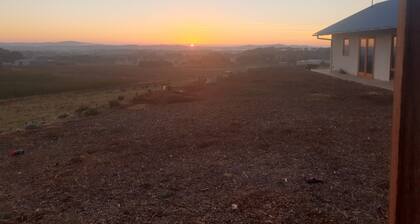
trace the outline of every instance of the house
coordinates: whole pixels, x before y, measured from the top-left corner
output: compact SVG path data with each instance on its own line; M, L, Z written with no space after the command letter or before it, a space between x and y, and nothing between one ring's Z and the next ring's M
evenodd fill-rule
M388 81L393 80L395 66L396 44L396 31L398 20L398 0L391 0L378 3L373 5L318 32L313 35L320 39L331 41L331 62L330 66L331 72L337 72L360 76L364 78Z

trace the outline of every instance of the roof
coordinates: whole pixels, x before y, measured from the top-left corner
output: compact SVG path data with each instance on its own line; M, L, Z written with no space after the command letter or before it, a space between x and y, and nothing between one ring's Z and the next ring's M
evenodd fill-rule
M398 0L391 0L379 3L378 3L357 13L334 24L314 34L315 36L320 35L327 35L343 33L349 33L369 31L380 30L393 29L397 29L398 17Z

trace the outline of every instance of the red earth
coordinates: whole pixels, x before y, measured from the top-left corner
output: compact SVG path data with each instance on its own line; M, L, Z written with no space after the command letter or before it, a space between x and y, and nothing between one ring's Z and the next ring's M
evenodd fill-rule
M234 75L229 79L208 86L195 94L195 100L170 104L165 103L117 109L109 113L30 131L0 135L0 223L211 223L311 223L386 223L392 100L392 92L335 79L299 69L281 68L267 68ZM9 155L11 149L24 149L26 154L14 156Z

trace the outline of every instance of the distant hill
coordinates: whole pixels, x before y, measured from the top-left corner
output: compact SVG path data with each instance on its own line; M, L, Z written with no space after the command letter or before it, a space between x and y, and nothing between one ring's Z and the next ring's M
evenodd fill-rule
M138 46L134 45L108 45L88 43L72 41L65 41L63 42L56 42L34 43L0 43L0 47L8 50L19 51L37 51L48 52L69 53L88 53L93 51L110 50L136 50Z
M64 41L62 42L52 42L30 43L0 43L0 48L2 48L13 51L30 52L45 52L68 53L100 53L104 51L123 51L146 50L190 50L191 48L186 45L118 45L100 44L83 42L73 41ZM211 46L199 46L194 48L197 49L219 50L224 51L244 51L253 49L258 48L283 48L287 47L298 48L302 49L305 48L314 48L310 46L304 46L294 45L292 46L280 44L273 44L271 45L249 45L231 46L227 45Z

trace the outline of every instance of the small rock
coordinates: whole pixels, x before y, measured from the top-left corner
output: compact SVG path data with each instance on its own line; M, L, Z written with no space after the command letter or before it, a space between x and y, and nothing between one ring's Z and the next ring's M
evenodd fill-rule
M232 210L237 210L238 209L238 205L236 204L232 204L231 206Z

